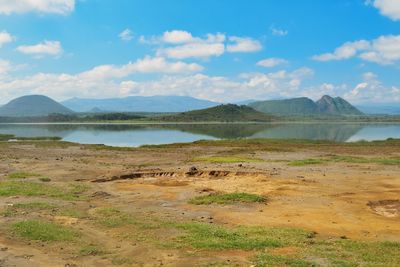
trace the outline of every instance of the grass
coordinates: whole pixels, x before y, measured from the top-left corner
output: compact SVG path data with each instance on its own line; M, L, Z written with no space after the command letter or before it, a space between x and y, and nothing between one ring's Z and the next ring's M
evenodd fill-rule
M12 232L16 235L20 237L28 240L47 241L73 241L80 235L73 230L57 224L40 220L25 220L13 224L11 227Z
M117 209L113 208L103 208L96 211L95 218L96 222L103 226L110 228L115 228L133 224L136 224L135 220L132 217L132 216Z
M323 160L324 159L306 159L304 160L294 160L290 162L289 163L290 166L299 166L312 165L321 164L327 161Z
M19 211L24 211L29 212L45 210L49 210L57 208L57 206L55 205L43 202L32 202L30 203L18 203L11 206L9 206L0 214L6 217L12 217L17 215Z
M201 157L193 159L193 161L199 161L211 163L252 163L263 162L263 160L258 158L239 157L235 156L212 156L208 157Z
M322 158L316 159L310 158L312 159L296 160L290 161L289 164L291 166L301 166L321 164L325 163L334 162L356 163L359 164L369 164L392 165L400 165L400 158L395 157L391 158L371 158L359 157L340 155L333 155L333 156Z
M34 173L28 172L13 172L15 173L10 173L8 176L8 178L13 179L23 179L33 177L37 177L42 175Z
M114 256L111 260L111 263L114 265L118 265L129 264L133 261L130 258L118 256Z
M366 158L349 156L335 155L331 157L331 160L335 162L357 163L372 163L386 165L400 165L400 158Z
M85 200L85 196L81 196L82 193L87 190L87 186L79 185L71 185L67 187L63 188L49 185L41 183L20 181L7 181L3 182L0 182L0 196L39 196L55 198L66 200Z
M79 252L79 255L84 256L94 256L104 254L105 252L101 250L98 246L91 245L87 245L87 246L82 247Z
M287 229L252 227L246 227L228 228L220 226L194 222L187 223L178 223L174 225L174 227L184 231L184 234L177 238L179 246L190 246L198 249L217 250L239 249L240 250L261 250L267 248L280 247L288 243L288 238L297 238L303 241L307 239L307 232L305 231L294 229Z
M213 203L220 204L230 204L239 202L250 203L261 203L266 201L265 197L254 194L244 193L214 193L216 194L212 194L204 196L199 196L194 198L189 201L190 204L201 205L208 205Z

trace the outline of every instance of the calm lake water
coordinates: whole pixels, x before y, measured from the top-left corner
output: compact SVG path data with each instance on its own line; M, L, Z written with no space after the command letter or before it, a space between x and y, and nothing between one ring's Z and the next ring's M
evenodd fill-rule
M86 144L103 144L111 146L129 146L134 147L147 144L165 144L181 142L192 142L198 140L232 139L243 138L303 139L314 140L327 140L343 142L349 142L363 140L384 140L388 138L400 138L400 124L379 124L327 123L287 123L283 124L211 124L149 125L71 124L0 124L0 134L12 134L23 137L48 136L58 136L67 141L76 142Z

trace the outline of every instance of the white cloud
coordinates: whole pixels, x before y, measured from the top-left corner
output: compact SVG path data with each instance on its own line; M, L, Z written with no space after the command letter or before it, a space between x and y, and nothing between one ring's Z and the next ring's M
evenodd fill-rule
M268 59L264 59L257 62L257 65L260 66L268 68L273 67L284 64L287 64L288 62L287 60L280 58L266 58Z
M208 58L212 56L218 56L222 55L225 51L225 46L223 42L225 41L225 35L219 33L215 34L207 34L207 38L202 39L193 37L190 33L182 31L173 31L169 32L166 32L161 39L164 42L172 44L179 44L179 45L161 48L157 50L157 55L161 56L165 56L171 58L179 59L192 58Z
M350 101L357 103L358 102L375 102L379 103L379 102L383 103L392 102L400 102L400 89L394 86L388 87L384 86L380 80L379 82L377 75L373 73L369 72L368 73L364 73L363 77L363 81L359 83L352 89L344 94L344 97Z
M129 41L133 39L133 33L130 29L126 29L123 31L118 35L121 40L125 41Z
M7 73L11 68L11 63L8 61L0 59L0 75Z
M65 15L73 11L75 7L75 0L0 0L0 14L4 14L8 15L14 13L40 12L41 13L52 13L56 14Z
M191 33L187 32L188 31L177 30L173 30L171 31L167 31L163 33L162 39L164 42L174 44L178 44L192 42L194 41L194 38Z
M369 41L361 40L360 41L352 42L348 42L337 48L335 50L333 53L327 53L320 55L314 56L313 59L319 61L326 61L339 60L348 59L355 56L359 50L365 50L369 49L370 45Z
M241 52L256 52L261 50L262 46L260 42L251 38L246 37L242 37L232 36L230 38L229 36L229 41L233 42L233 44L228 44L227 47L227 51L232 53Z
M56 56L62 54L63 50L59 41L49 41L45 41L35 45L25 45L17 47L17 51L21 52L21 53L39 56L48 55Z
M393 35L389 35L385 36L381 36L371 41L362 40L354 42L349 42L339 47L332 53L327 53L320 55L313 56L313 59L319 61L325 61L340 60L349 59L357 56L362 59L366 61L373 62L384 65L392 64L400 60L400 35L395 36Z
M207 58L213 56L219 56L223 54L225 50L224 44L218 43L192 43L179 46L159 49L158 51L158 55L164 55L170 58L182 59L189 58Z
M146 57L130 63L121 66L109 65L101 65L94 68L88 71L79 74L79 77L90 80L101 80L113 78L121 78L126 77L134 73L185 73L198 72L203 70L203 67L201 65L194 63L189 64L181 61L175 62L167 62L164 58L160 57L150 58L152 57Z
M375 7L379 10L381 14L388 17L393 20L400 20L400 1L396 0L374 0L372 4Z
M14 38L6 31L2 31L1 33L0 31L0 47L2 47L2 45L8 43L12 42Z
M281 29L273 27L271 27L271 31L273 35L278 36L284 36L288 35L288 31L286 30Z

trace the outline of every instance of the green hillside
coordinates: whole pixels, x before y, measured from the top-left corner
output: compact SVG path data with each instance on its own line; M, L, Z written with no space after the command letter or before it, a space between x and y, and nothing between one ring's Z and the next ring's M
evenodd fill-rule
M227 104L200 110L196 110L172 115L159 117L155 117L154 120L158 120L172 122L207 122L205 121L214 122L264 122L271 121L272 117L265 114L261 112L257 111L250 107L246 106L240 106L232 104Z
M5 117L30 117L45 116L56 113L59 114L73 114L73 111L67 108L50 98L46 96L40 95L29 95L20 97L13 100L8 103L0 108L0 116Z
M300 97L302 98L297 98L281 100L277 100L261 101L250 103L249 106L261 112L269 114L289 115L294 114L315 114L317 111L317 107L315 103L311 99L304 97Z

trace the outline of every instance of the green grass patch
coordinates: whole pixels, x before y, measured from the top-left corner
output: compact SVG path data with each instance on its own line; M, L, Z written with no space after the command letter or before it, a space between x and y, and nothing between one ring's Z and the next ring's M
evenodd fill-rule
M395 158L397 157L391 158L366 158L350 156L334 155L336 156L331 156L330 160L331 160L335 162L357 163L370 163L374 164L391 165L400 165L400 158Z
M124 226L129 225L136 224L136 222L133 218L132 216L117 209L113 208L104 208L97 210L95 214L95 221L103 226L110 228L115 228Z
M82 247L79 252L79 255L84 256L93 256L105 254L105 252L101 250L98 246L92 245L88 245L83 247Z
M266 201L266 198L262 196L254 194L244 193L214 193L216 194L212 194L204 196L199 196L194 198L189 201L190 204L203 205L207 205L215 203L218 204L230 204L239 202L248 203L261 203Z
M81 195L89 187L82 185L71 185L67 187L63 188L49 185L41 183L20 181L6 181L4 182L0 182L0 196L39 196L55 198L66 200L83 200L86 198Z
M111 260L111 263L114 265L119 265L128 264L132 263L132 260L130 258L118 256L114 256Z
M72 241L76 239L79 235L76 231L57 224L40 220L27 220L14 223L11 227L11 229L14 234L20 237L28 240L49 241Z
M305 159L303 160L294 160L289 162L289 165L292 166L299 166L314 165L321 164L326 162L326 160L322 159Z
M15 173L10 173L8 176L8 178L13 179L23 179L33 177L37 177L42 175L34 173L28 172L13 172Z
M212 156L208 157L201 157L193 159L193 161L198 161L212 163L252 163L263 162L263 160L258 158L241 157L233 156Z
M191 246L198 249L219 250L235 249L246 250L263 249L273 247L279 247L288 244L293 243L291 239L296 239L296 242L304 242L307 238L308 232L296 229L249 227L239 227L230 229L230 228L202 223L191 222L189 223L182 223L174 224L175 228L183 230L185 234L177 238L178 244L181 246Z

